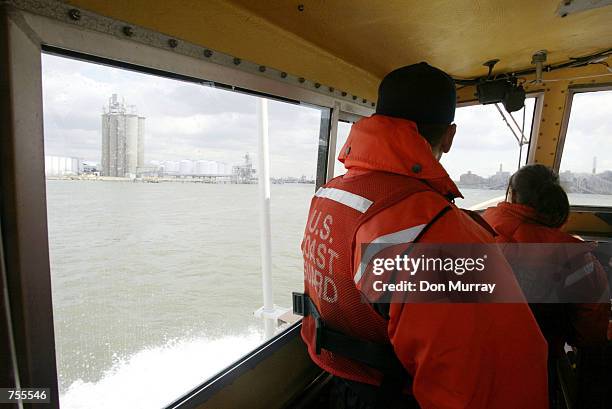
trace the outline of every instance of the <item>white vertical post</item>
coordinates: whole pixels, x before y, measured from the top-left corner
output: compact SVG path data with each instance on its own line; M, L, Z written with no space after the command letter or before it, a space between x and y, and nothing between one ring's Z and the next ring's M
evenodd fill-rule
M258 128L259 137L258 140L258 176L260 203L260 238L262 277L263 300L263 313L265 329L265 335L267 339L271 338L274 334L276 327L275 320L266 315L274 312L271 270L271 229L270 206L271 195L270 192L270 160L268 126L268 101L264 98L259 98L257 104Z

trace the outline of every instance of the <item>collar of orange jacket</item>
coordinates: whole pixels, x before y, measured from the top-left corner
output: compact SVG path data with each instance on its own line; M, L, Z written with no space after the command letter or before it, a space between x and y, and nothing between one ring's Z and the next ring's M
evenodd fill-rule
M549 227L539 220L536 210L529 206L517 203L501 202L495 207L490 208L485 211L484 218L501 236L513 239L520 242L524 241L541 242L570 242L581 241L573 236L562 231L558 228Z
M449 198L463 197L457 187L441 164L434 156L430 145L419 133L415 122L407 120L381 115L374 115L356 122L352 127L348 138L339 155L338 160L343 163L348 170L370 170L394 173L413 177L424 181L434 189L443 195Z

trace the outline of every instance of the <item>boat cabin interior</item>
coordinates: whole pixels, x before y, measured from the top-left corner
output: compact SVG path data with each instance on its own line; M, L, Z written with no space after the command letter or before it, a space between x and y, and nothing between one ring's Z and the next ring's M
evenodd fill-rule
M291 291L302 291L303 276L300 245L310 199L316 189L345 171L337 158L353 123L375 113L379 81L393 69L425 60L455 78L458 105L456 147L470 163L449 154L442 162L467 198L457 205L478 211L503 200L509 175L522 165L540 163L556 170L570 195L571 213L564 230L600 244L602 264L610 275L612 263L612 0L477 1L251 0L5 0L0 2L0 269L2 281L0 325L0 388L46 388L45 405L29 400L13 404L15 408L310 408L323 407L330 377L311 361L300 335L301 321L290 312ZM602 391L611 391L611 347L598 352L568 350L568 364L560 369L564 408L604 407ZM112 149L121 136L127 149L105 156L104 150Z

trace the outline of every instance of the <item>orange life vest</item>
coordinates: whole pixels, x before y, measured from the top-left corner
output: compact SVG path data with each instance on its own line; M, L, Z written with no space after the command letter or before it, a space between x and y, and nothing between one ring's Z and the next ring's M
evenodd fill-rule
M354 282L353 253L360 250L355 248L355 234L362 224L380 212L416 193L431 190L428 185L414 178L385 172L371 172L347 180L339 176L318 190L312 201L302 244L305 276L305 292L314 303L326 326L354 338L380 344L390 344L387 329L388 321L375 311L373 307L363 299ZM311 357L318 365L334 375L353 380L363 381L364 376L381 382L382 374L378 370L324 349L317 351L316 340L316 330L313 317L308 316L303 321L302 336L307 344ZM426 229L421 223L411 231L404 231L403 242L409 242ZM358 317L358 319L347 319L347 317Z

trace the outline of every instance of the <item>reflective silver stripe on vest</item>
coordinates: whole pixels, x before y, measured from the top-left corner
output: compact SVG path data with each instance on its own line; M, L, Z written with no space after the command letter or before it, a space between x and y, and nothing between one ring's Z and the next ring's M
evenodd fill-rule
M368 199L350 192L338 189L332 188L326 188L320 187L317 191L315 195L317 197L324 198L335 201L342 204L352 208L364 214L373 203L372 201Z
M400 244L413 242L414 240L426 226L426 224L422 224L406 229L402 230L379 237L369 243L365 251L362 255L360 265L354 277L354 281L356 284L359 282L372 258L378 253L386 248Z
M594 264L592 261L587 264L583 266L567 276L565 282L565 287L568 287L576 283L590 274L594 271Z

